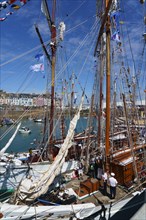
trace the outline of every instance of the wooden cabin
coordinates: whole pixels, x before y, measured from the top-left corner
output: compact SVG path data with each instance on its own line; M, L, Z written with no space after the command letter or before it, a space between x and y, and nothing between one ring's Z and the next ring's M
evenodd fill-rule
M144 167L144 160L140 160L143 158L144 158L144 150L146 147L146 145L142 145L140 146L136 146L133 148L134 156L133 158L132 153L132 152L130 148L128 148L124 150L120 150L113 154L113 157L110 163L110 167L112 172L114 172L117 180L119 184L127 187L131 186L134 180L136 175L135 174L137 171L138 175L140 175ZM137 151L140 151L141 149L141 154L137 153ZM135 162L136 168L135 170L134 162Z

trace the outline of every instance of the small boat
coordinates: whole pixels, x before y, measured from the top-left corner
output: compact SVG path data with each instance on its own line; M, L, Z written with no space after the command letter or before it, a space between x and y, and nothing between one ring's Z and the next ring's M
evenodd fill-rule
M19 130L20 133L27 134L31 133L31 130L29 128L25 127L21 127Z
M39 118L38 119L34 119L34 122L41 123L45 122L44 121L43 119Z
M12 119L8 118L4 118L2 121L2 125L10 125L14 124L15 121Z

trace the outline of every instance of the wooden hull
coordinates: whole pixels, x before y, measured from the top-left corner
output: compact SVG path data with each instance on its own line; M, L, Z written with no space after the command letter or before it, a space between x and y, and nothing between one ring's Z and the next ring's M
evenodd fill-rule
M131 186L136 176L135 174L138 173L138 174L142 172L144 166L144 162L141 161L139 157L135 155L133 160L132 152L131 149L127 149L124 151L120 151L114 154L113 157L112 162L111 160L110 165L111 171L115 173L116 178L118 182L118 184L123 185L127 187ZM134 146L133 151L137 151L141 150L143 151L145 147L146 149L146 144L142 145ZM141 157L144 157L144 153L143 152L141 155ZM134 163L135 161L136 169L135 171Z

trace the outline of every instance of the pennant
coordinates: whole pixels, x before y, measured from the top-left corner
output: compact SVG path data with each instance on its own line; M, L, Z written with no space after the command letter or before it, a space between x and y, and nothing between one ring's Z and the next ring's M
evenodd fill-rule
M17 5L14 4L10 7L16 10L20 9L20 7L21 6Z
M13 12L8 12L5 17L0 18L0 22L1 21L7 20L6 19L8 16L13 14Z
M4 17L0 17L0 21L4 21L7 17L8 16L13 14L13 12L14 11L19 10L19 9L25 5L28 1L31 1L29 0L19 0L19 3L17 4L12 4L14 3L18 0L8 0L10 1L6 1L0 2L0 11L8 7L10 10L5 16ZM13 10L12 12L11 10L12 10Z
M21 5L23 5L27 3L27 0L20 0Z
M44 55L42 54L38 54L34 57L36 58L38 62L40 61L44 61Z
M2 17L4 18L0 18L0 21L4 21L7 17Z
M12 4L17 1L15 0L9 0L8 3L10 4Z
M2 1L4 2L0 2L0 11L3 9L7 8L8 4L8 2L6 1Z
M5 15L8 16L13 14L13 12L9 12Z
M85 93L85 97L88 104L89 102L87 95Z
M75 94L74 100L74 104L76 104L77 98L77 96Z
M43 72L44 70L44 64L40 63L41 64L36 64L31 66L30 69L31 70L35 72Z
M119 24L124 24L126 22L122 21L119 21Z
M111 39L119 43L120 41L121 43L119 33L117 32L116 32L112 35Z
M111 23L114 29L118 31L119 29L119 13L117 12L115 12L110 15L111 21Z

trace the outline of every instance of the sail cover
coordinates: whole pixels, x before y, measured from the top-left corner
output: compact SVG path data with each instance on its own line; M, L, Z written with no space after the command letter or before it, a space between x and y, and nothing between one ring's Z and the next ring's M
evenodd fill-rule
M0 154L1 157L9 147L14 139L20 127L21 123L19 123L14 133L5 146L1 149Z
M74 135L74 131L76 127L78 119L80 118L80 111L82 110L82 106L84 98L84 96L82 96L81 103L79 107L78 111L72 120L71 120L68 132L63 144L59 151L59 152L51 166L49 166L48 171L46 171L44 175L38 180L32 181L31 179L27 180L27 184L26 182L26 178L25 180L21 182L21 184L18 189L16 193L16 201L18 197L19 198L24 201L32 201L39 197L40 195L44 194L48 191L49 187L53 182L56 176L60 174L62 165L65 161L65 157L66 157L68 153L68 149L72 146L73 142L72 142Z

